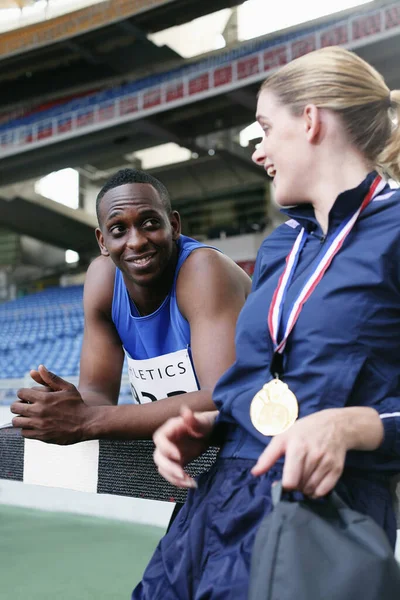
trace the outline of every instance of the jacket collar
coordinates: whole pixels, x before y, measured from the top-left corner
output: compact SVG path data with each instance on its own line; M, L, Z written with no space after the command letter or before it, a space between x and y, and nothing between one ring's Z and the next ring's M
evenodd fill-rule
M329 214L329 228L338 226L348 216L356 212L362 203L373 181L378 173L374 170L368 174L364 180L356 187L345 191L339 194ZM292 207L285 209L280 209L283 213L299 222L308 232L313 231L320 227L315 217L314 210L311 204L305 204Z

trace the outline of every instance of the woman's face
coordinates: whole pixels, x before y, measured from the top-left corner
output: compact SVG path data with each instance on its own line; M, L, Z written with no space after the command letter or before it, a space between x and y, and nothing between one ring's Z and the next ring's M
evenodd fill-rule
M311 151L306 120L304 116L296 117L290 112L289 108L280 103L274 93L268 90L263 90L260 95L258 100L256 117L264 132L264 138L252 156L253 161L259 165L264 167L270 176L273 176L273 184L275 188L275 201L282 206L286 206L307 202L307 183L309 170L312 169Z

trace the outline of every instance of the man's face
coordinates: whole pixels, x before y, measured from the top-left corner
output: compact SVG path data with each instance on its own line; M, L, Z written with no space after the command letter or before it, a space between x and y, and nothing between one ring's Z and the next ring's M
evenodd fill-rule
M132 183L113 188L106 193L101 200L99 208L100 229L95 230L102 255L109 255L115 264L129 280L137 285L146 286L154 284L163 274L174 258L175 240L179 238L180 230L179 214L175 212L167 213L157 192L150 184Z

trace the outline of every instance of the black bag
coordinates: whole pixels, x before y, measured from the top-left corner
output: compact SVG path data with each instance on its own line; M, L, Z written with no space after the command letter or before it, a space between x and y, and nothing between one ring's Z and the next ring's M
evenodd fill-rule
M275 508L262 522L256 536L252 555L250 585L248 600L400 600L400 569L384 531L370 518L352 510L334 492L321 501L307 500L294 502L281 499L282 489L280 483L273 486L273 501Z

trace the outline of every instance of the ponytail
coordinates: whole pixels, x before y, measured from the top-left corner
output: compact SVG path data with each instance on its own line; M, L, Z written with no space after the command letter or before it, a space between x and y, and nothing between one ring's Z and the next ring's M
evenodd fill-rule
M381 169L391 177L398 182L400 182L400 90L393 90L390 94L391 109L389 108L392 124L392 132L383 150L378 157L377 162Z

